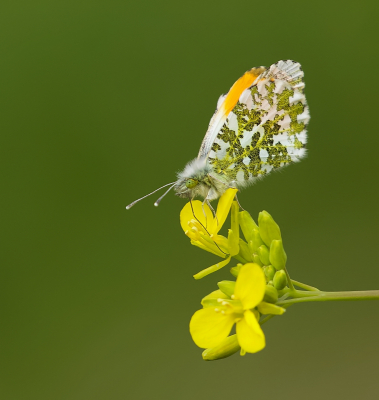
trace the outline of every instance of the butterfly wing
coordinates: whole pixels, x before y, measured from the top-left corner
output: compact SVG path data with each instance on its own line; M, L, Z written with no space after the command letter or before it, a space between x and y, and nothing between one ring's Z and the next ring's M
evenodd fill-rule
M228 116L235 106L244 90L251 86L254 82L266 69L265 67L256 67L258 68L253 68L245 73L241 78L237 80L227 94L221 95L218 101L216 110L211 120L206 134L204 138L199 151L198 158L203 158L208 156L213 144L216 139Z
M233 107L222 122L220 109L225 115L225 105L232 90L241 79L235 84L220 105L211 121L213 143L209 144L210 138L205 137L206 144L200 150L199 157L206 155L215 172L224 176L228 182L235 181L240 187L252 183L255 179L265 175L273 170L300 160L305 155L306 129L310 116L304 93L303 72L299 63L289 60L278 62L266 70L262 70L251 86L242 90ZM216 134L213 132L218 128Z

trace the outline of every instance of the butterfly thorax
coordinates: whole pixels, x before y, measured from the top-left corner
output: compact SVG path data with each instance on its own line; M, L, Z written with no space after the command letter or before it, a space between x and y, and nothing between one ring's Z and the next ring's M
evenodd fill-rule
M195 159L188 163L182 172L178 172L178 179L174 188L177 196L184 198L193 198L199 196L210 201L216 199L224 193L229 186L225 178L215 172L208 160L204 158Z

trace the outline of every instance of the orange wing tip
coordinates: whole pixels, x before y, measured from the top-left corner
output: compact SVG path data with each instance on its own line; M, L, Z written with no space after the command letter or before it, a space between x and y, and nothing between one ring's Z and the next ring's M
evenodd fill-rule
M225 115L228 115L233 109L237 103L240 97L244 90L250 87L254 82L266 69L265 67L255 67L248 71L241 77L236 81L228 93L222 105L223 110Z

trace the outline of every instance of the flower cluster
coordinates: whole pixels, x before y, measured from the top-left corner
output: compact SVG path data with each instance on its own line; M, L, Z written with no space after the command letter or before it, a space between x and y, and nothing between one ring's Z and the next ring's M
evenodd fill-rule
M228 356L241 349L241 354L258 352L265 347L265 339L260 323L263 315L282 315L286 309L274 304L278 299L278 291L282 292L287 286L287 278L285 270L286 256L284 251L279 227L268 213L264 211L259 214L258 226L247 211L239 211L239 204L234 201L237 189L228 189L220 199L215 216L206 204L196 200L186 204L180 215L181 226L193 245L212 253L224 259L223 261L213 265L194 275L195 279L199 279L225 266L234 258L240 262L230 271L238 279L235 281L223 281L218 283L219 289L204 297L201 302L203 308L194 314L190 323L190 332L194 341L199 347L207 349L203 354L203 359L216 359ZM231 210L231 226L227 238L218 234ZM229 336L234 325L236 325L236 334ZM245 239L240 238L240 227Z
M208 205L199 201L191 201L181 210L180 223L185 233L190 239L192 244L223 259L222 261L207 268L194 275L194 279L200 279L224 267L234 259L238 262L230 271L237 281L218 281L218 289L201 299L202 309L195 312L190 322L190 332L193 340L200 348L204 348L203 360L215 360L225 358L239 351L241 355L258 352L265 347L265 337L261 327L266 322L276 315L282 315L288 307L295 303L315 301L358 300L368 300L379 299L379 291L339 292L325 292L311 286L291 279L286 268L287 256L284 250L280 228L268 212L262 211L259 215L257 224L246 210L241 211L235 197L238 189L228 189L219 200L216 213ZM231 226L226 237L219 233L230 211L231 217ZM234 325L236 333L231 335ZM242 230L243 238L239 236Z

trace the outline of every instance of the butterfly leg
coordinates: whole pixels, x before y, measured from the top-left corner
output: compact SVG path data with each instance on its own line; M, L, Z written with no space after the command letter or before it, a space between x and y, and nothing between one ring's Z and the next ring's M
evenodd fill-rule
M245 211L241 205L240 204L236 193L235 197L235 201L236 200L238 204L240 209L243 211Z
M209 201L207 199L209 193L209 189L206 197L205 197L203 202L202 203L202 208L206 223L206 228L207 226L207 216L205 211L204 206L205 203L209 205ZM211 206L210 208L213 210Z
M204 199L206 200L206 203L211 210L213 214L215 219L216 219L218 225L218 219L216 213L209 200L208 199Z
M203 214L205 218L205 223L207 229L207 216L205 211L204 206L206 200L205 199L202 203L202 208Z
M193 206L192 203L193 197L191 200L190 198L190 203L192 211L192 213L194 217L205 230L208 234L210 236L209 232L207 230L206 226L203 225L201 221L197 218L194 212ZM203 206L202 209L203 207L203 212L206 218L206 216L205 211Z

